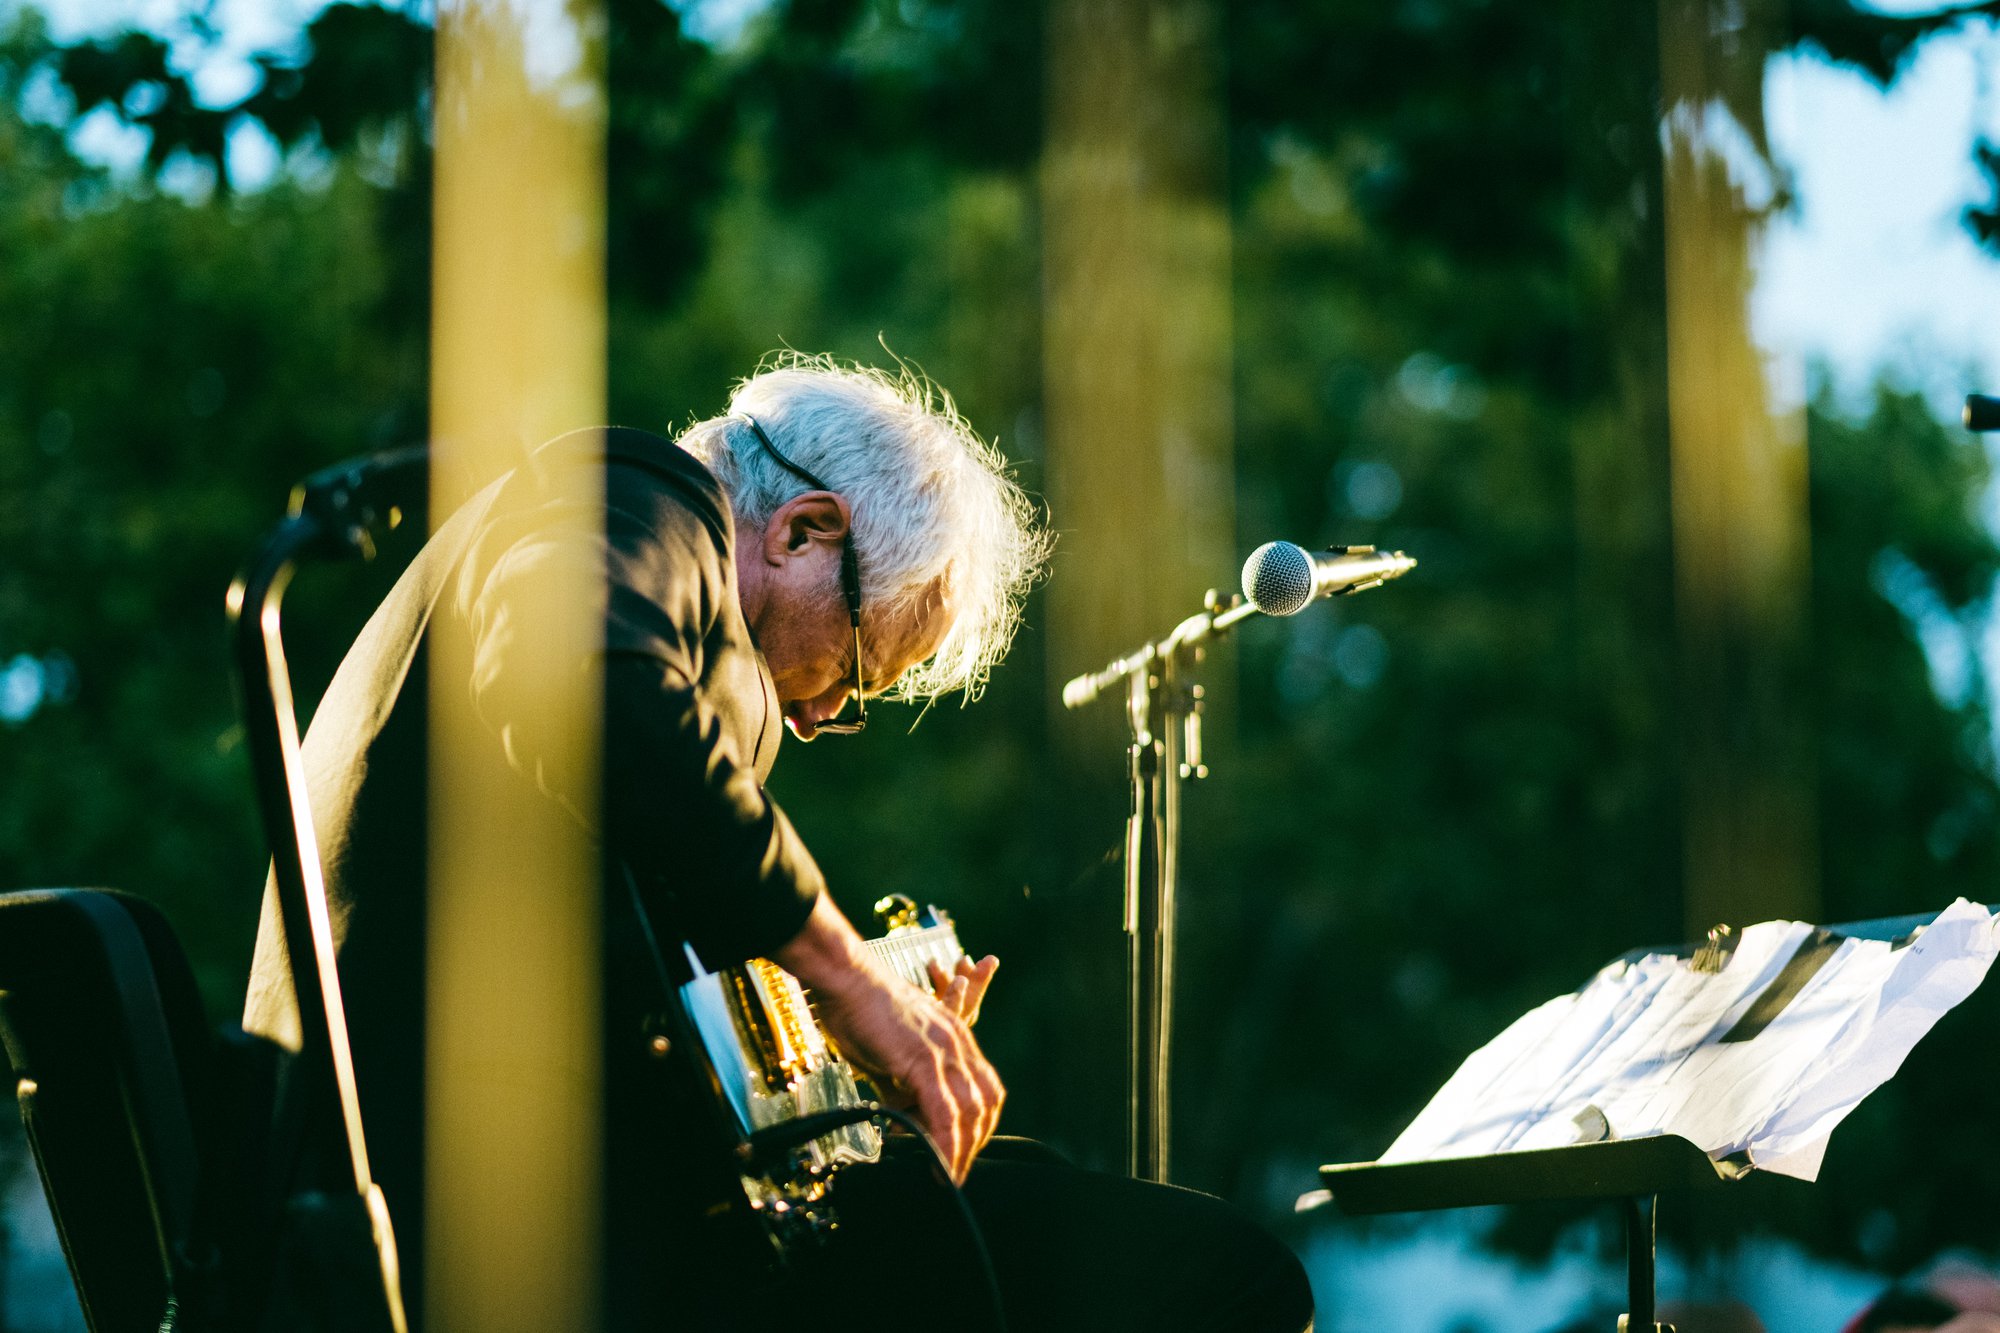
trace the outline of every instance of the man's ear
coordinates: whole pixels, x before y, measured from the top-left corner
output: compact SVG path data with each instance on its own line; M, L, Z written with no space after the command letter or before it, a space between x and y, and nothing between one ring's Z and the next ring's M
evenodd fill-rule
M763 538L763 554L768 563L775 565L806 552L814 542L839 542L849 534L851 517L846 499L838 494L826 491L808 491L781 504L767 523Z

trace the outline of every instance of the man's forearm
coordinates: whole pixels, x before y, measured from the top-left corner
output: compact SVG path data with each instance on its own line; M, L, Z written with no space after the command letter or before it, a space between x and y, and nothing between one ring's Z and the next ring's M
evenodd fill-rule
M859 985L880 984L873 971L872 961L858 932L834 903L829 893L820 892L802 929L773 955L774 960L812 989L837 996Z

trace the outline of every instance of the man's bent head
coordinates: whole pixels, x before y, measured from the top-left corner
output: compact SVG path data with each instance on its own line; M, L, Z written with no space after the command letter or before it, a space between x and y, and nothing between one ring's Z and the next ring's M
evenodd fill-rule
M787 353L736 386L727 415L695 424L679 443L710 468L730 496L744 559L766 555L769 594L759 635L795 727L805 736L852 692L853 648L840 598L839 542L850 541L859 567L864 643L861 671L869 694L928 699L957 689L975 695L1012 640L1027 590L1042 569L1051 543L1036 506L1006 474L1005 459L970 430L943 389L906 370L895 374ZM764 448L752 420L776 449ZM817 490L801 472L826 484Z

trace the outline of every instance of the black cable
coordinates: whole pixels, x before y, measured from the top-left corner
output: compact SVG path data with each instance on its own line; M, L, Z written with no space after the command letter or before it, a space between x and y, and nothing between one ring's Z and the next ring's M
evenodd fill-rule
M757 1164L784 1155L799 1145L864 1121L895 1121L922 1145L938 1183L950 1192L980 1268L980 1279L986 1283L986 1296L994 1308L995 1333L1006 1333L1006 1311L1000 1302L1000 1279L994 1275L994 1259L986 1247L986 1236L966 1199L966 1192L958 1186L937 1144L912 1115L870 1100L860 1105L839 1111L822 1111L764 1127L749 1137L750 1160Z
M851 1125L883 1117L887 1113L877 1103L866 1102L841 1110L817 1113L780 1122L756 1131L749 1136L748 1146L751 1159L760 1163L781 1156L793 1148Z
M805 1116L771 1125L750 1135L749 1147L752 1160L762 1162L783 1154L808 1141L865 1120L894 1120L922 1144L937 1181L951 1194L955 1202L991 1304L995 1333L1006 1333L1007 1326L996 1275L984 1237L961 1188L951 1177L947 1163L935 1142L914 1118L901 1110L866 1101L859 1106Z
M894 1120L922 1144L936 1180L952 1195L992 1307L996 1333L1005 1333L1007 1326L995 1271L982 1232L960 1186L952 1180L941 1150L918 1122L906 1112L867 1101L856 1107L810 1115L769 1126L752 1134L749 1144L752 1159L760 1162L781 1155L806 1142L864 1120Z
M958 1186L936 1142L912 1116L872 1100L840 1111L822 1111L764 1127L749 1137L750 1161L764 1163L810 1141L864 1121L895 1121L923 1145L933 1174L952 1196L978 1264L994 1314L994 1332L1006 1333L1006 1309L1000 1305L1000 1279L994 1275L994 1259L986 1247L986 1236L966 1199L966 1192Z
M948 1165L936 1143L914 1118L903 1111L877 1104L874 1109L877 1116L895 1121L913 1135L924 1147L937 1180L950 1192L956 1204L986 1289L993 1316L992 1326L997 1333L1006 1333L1007 1323L997 1278L983 1234L961 1187L952 1179Z

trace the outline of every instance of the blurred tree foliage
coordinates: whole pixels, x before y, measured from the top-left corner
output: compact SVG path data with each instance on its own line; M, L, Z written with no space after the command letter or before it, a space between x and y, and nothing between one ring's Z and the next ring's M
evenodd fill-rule
M1408 548L1424 567L1392 592L1245 629L1216 671L1215 777L1188 794L1177 1174L1281 1216L1317 1161L1373 1157L1467 1051L1616 952L1676 935L1680 886L1663 351L1656 13L1651 6L1422 0L1388 6L1323 1L1226 7L1229 204L1235 230L1238 503L1245 546L1272 534ZM0 50L0 238L0 652L73 663L76 691L0 726L0 882L116 883L160 898L188 937L219 1010L241 990L261 855L223 666L221 590L294 476L332 458L420 436L425 398L427 31L400 11L336 3L230 107L204 106L157 35L54 47L26 14ZM613 0L609 15L613 418L663 431L721 406L725 385L779 343L880 361L878 338L931 370L1037 483L1041 477L1037 198L1042 56L1035 11L984 0L780 0L713 45L658 0ZM788 754L776 783L854 911L892 889L955 907L968 944L1008 960L984 1032L1013 1092L1009 1122L1103 1165L1119 1160L1121 749L1108 719L1061 715L1049 679L1084 667L1037 634L1032 627L977 709L939 708L912 734ZM1984 517L1986 454L1888 387L1858 420L1823 398L1811 406L1812 584L1825 918L1839 921L1992 897L1997 859L1992 721L1978 650L1999 555ZM1997 1123L1991 1028L1952 1020L1850 1131L1810 1205L1748 1209L1830 1252L1888 1262L1951 1242L1998 1246L2000 1164L1969 1149L1923 1164L1941 1129L1910 1096L1952 1088L1948 1138ZM1992 6L1909 20L1812 0L1772 42L1811 45L1886 82L1920 38ZM366 608L370 580L328 576L292 620L308 697ZM125 182L78 161L64 131L95 107L149 131L148 173ZM228 190L228 135L255 119L288 154L275 183ZM1072 772L1051 761L1054 728L1101 730L1102 765ZM165 192L153 176L190 160L213 171L214 191ZM1761 108L1737 108L1761 144Z

